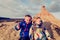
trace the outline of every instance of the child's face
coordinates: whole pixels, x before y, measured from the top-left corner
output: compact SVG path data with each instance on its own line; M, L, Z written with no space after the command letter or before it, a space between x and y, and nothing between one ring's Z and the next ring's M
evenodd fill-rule
M31 18L26 16L25 19L25 20L27 24L31 22Z
M40 23L41 19L37 19L35 23L38 24L42 23L41 22Z

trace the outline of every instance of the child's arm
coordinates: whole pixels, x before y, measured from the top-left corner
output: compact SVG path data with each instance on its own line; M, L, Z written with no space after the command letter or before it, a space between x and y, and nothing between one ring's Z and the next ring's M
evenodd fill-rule
M19 22L16 26L15 24L15 30L18 30L16 31L20 30L20 27Z
M31 38L32 40L33 31L31 26L29 33L30 40Z
M46 38L47 36L48 40L52 40L52 39L48 31L46 30L45 29Z
M50 37L50 35L46 29L45 32L45 33L47 37Z
M33 40L34 31L33 26L34 28L33 24L30 29L30 30L29 34L31 35L29 35L31 40Z

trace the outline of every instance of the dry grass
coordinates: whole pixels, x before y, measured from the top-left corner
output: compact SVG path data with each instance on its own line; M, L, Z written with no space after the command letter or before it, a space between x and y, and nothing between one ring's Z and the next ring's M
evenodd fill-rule
M13 22L3 22L3 23L0 23L0 25L2 25L2 27L0 27L0 40L18 40L19 37L19 31L16 31L16 30L15 31L13 27L15 26L16 23ZM3 24L3 25L2 25Z
M19 38L19 31L14 30L14 28L12 27L14 27L16 23L12 22L4 22L0 23L0 25L4 24L2 25L4 26L0 27L0 40L18 40ZM57 40L60 40L60 37L55 30L51 30L53 31L54 38ZM45 23L45 25L46 25L46 24ZM52 26L51 25L51 27L52 27Z

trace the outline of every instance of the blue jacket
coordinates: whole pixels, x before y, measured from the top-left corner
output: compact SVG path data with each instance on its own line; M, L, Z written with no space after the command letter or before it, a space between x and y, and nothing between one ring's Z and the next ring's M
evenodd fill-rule
M29 32L31 25L32 27L32 22L31 22L28 24L27 25L25 21L22 21L18 24L20 25L17 25L20 29L17 29L16 25L15 27L16 30L20 30L21 29L20 36L21 37L25 37L29 36Z

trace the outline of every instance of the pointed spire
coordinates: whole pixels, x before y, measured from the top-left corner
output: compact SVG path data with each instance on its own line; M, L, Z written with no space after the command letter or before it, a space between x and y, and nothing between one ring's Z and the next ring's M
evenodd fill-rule
M45 10L46 9L45 6L42 6L41 10Z
M46 11L46 10L45 6L42 6L41 9L41 11Z
M47 15L45 14L49 15L49 13L46 9L45 6L42 6L41 11L42 14Z

